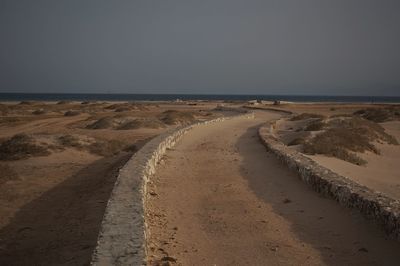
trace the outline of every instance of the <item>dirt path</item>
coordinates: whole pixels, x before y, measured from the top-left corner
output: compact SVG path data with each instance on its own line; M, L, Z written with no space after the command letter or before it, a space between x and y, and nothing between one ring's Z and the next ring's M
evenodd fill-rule
M270 155L260 143L257 136L257 128L260 123L278 117L276 113L258 112L255 119L238 119L196 128L185 136L173 150L168 151L149 187L146 219L149 225L148 238L148 262L155 265L167 261L181 265L396 265L400 258L400 246L397 242L386 240L384 234L375 226L353 211L343 208L332 200L322 198L300 181L295 174L286 168Z

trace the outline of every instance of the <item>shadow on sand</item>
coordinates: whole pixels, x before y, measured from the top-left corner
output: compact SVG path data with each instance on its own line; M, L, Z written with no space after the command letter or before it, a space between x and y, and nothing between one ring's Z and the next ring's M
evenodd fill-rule
M348 209L341 206L333 200L324 198L301 181L295 172L290 170L272 154L266 151L259 140L257 131L260 125L247 129L236 143L236 147L243 158L241 174L248 182L249 188L261 199L273 208L274 213L284 218L290 225L290 229L297 238L319 252L321 259L328 265L396 265L400 259L400 244L392 240L387 240L382 231L375 225L363 218L357 211ZM259 159L260 149L265 152L265 158Z
M98 234L106 205L116 179L119 169L131 158L132 153L121 153L113 157L104 158L96 161L31 202L22 207L8 225L0 230L0 265L86 265L90 263L91 255L96 244Z

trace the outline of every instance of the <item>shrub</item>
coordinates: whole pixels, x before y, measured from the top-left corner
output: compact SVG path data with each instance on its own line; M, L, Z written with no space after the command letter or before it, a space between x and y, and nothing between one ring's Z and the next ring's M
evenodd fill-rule
M338 119L332 120L329 124L330 128L310 140L303 145L304 152L307 154L324 154L329 156L333 156L346 161L359 165L365 164L366 162L354 153L361 152L370 151L379 155L379 150L374 146L373 141L383 141L391 144L398 145L397 140L392 136L386 133L380 125L371 121L359 118L351 118L349 119Z
M46 113L47 112L43 109L38 109L34 111L31 113L34 115L41 115Z
M183 112L175 110L167 110L160 115L160 120L164 122L164 123L168 125L181 124L185 124L193 122L195 119L194 115L190 112Z
M63 146L69 147L73 147L78 148L82 147L82 146L79 141L79 140L80 139L75 136L69 135L63 135L58 138L58 142Z
M142 128L155 128L153 129L164 127L164 124L160 121L157 119L135 119L135 120L127 122L123 124L116 129L121 130L126 130Z
M296 121L308 119L314 118L317 119L323 119L324 117L323 115L310 113L303 113L292 117L290 120L291 121Z
M18 134L0 144L0 160L16 160L23 159L27 158L31 156L45 156L50 154L46 147L40 146L36 144L33 138L25 134Z
M88 129L103 129L112 128L114 125L114 119L110 117L104 117L85 127Z
M315 120L317 121L313 121L304 128L304 131L319 131L323 129L326 125L326 123L321 120Z
M389 106L391 107L373 108L368 108L359 110L355 112L354 113L354 114L366 119L369 120L379 123L389 121L398 120L400 119L399 110L400 112L400 107L398 106Z
M80 114L80 112L79 111L69 110L70 111L66 111L64 114L64 116L76 116Z

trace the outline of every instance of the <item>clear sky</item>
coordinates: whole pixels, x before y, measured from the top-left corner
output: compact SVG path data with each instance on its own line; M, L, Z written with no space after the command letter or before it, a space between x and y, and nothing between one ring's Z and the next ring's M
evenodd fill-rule
M108 0L0 0L0 92L61 92L130 93L259 94L371 95L400 96L400 0L225 0Z

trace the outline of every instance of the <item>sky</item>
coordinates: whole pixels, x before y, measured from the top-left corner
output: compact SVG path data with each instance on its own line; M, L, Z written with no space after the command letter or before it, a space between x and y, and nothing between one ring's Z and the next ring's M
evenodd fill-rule
M400 0L182 0L34 0L0 0L0 92L93 93L163 93L218 94L373 95L382 96L400 96Z

